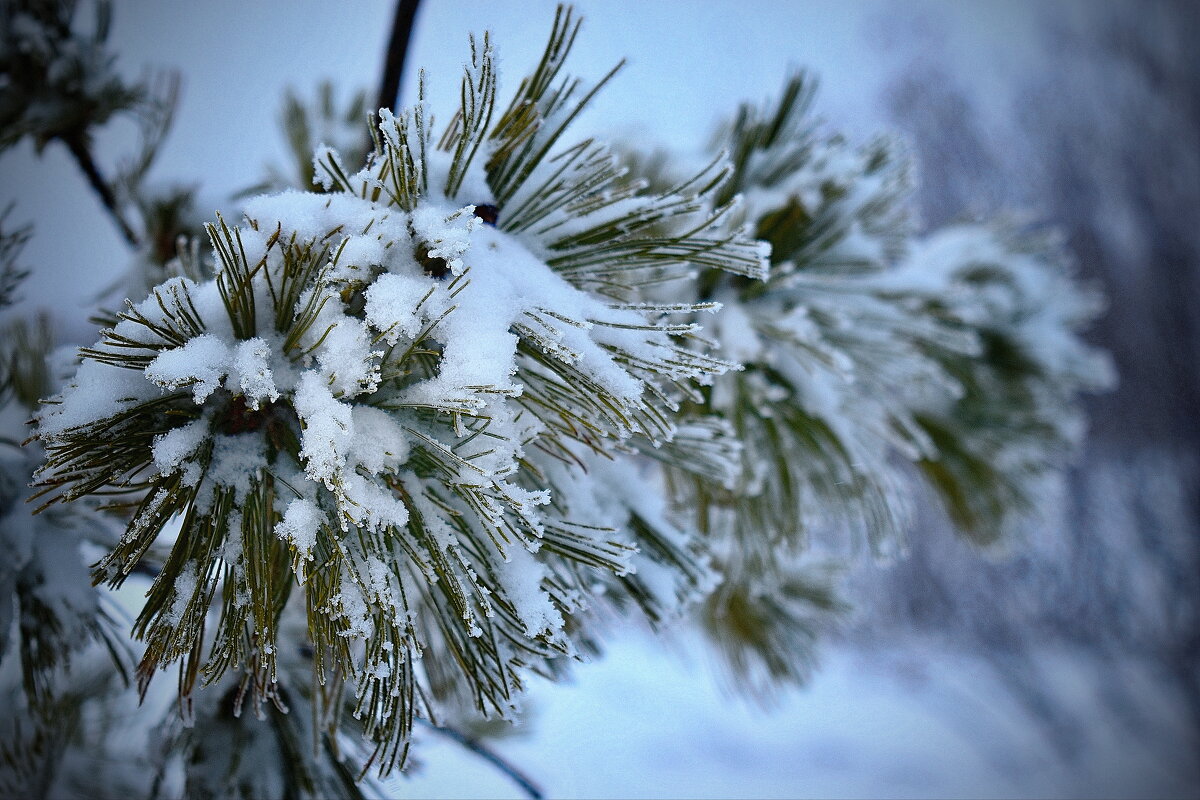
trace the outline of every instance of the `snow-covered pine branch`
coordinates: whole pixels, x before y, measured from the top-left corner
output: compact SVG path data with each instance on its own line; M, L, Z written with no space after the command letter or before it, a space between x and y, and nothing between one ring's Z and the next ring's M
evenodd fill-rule
M732 485L697 474L671 479L677 507L697 510L696 526L712 534L724 585L709 601L706 618L742 685L762 694L780 681L802 679L808 672L806 659L785 657L785 649L835 608L829 567L804 554L811 529L858 530L878 553L902 547L917 473L935 489L961 534L982 545L1007 540L1067 465L1082 432L1081 392L1104 390L1113 378L1106 355L1085 344L1079 335L1101 307L1094 291L1075 282L1059 243L1008 222L964 224L917 236L911 218L913 167L901 142L881 136L860 147L829 133L809 114L816 83L803 73L790 77L778 99L761 107L745 104L717 135L713 149L730 152L733 171L715 201L742 200L734 225L748 224L772 246L770 275L762 282L714 272L699 276L697 298L723 304L713 328L724 354L745 368L719 377L694 409L703 419L727 421L742 447L741 468ZM635 156L633 163L653 166L653 160Z
M37 447L21 445L28 435L27 420L60 376L55 374L51 330L45 316L34 321L14 316L0 328L0 551L5 555L0 566L0 666L0 703L6 711L0 719L0 793L12 796L47 796L51 785L63 786L60 761L69 742L99 746L103 738L90 738L93 728L83 722L85 703L92 719L102 718L127 682L128 655L111 602L88 582L85 549L112 544L117 537L113 521L97 513L93 503L84 503L33 518L24 500L29 482L43 455ZM11 304L26 271L18 261L32 226L0 231L0 310Z
M45 508L98 493L125 496L134 508L126 535L96 567L95 578L119 586L175 518L182 524L134 629L148 644L138 672L144 685L160 667L180 662L182 692L242 670L255 700L286 706L279 664L305 648L318 683L348 681L381 770L403 761L414 714L435 715L443 702L473 703L482 713L506 715L528 671L574 651L572 636L599 580L624 591L656 619L703 592L711 579L693 543L670 523L662 500L645 497L632 445L670 442L679 405L734 365L710 353L691 318L712 304L651 305L638 302L641 287L682 281L702 267L761 278L767 247L724 223L728 209L710 202L726 171L719 161L668 191L649 193L623 182L614 158L593 140L564 148L558 141L592 92L557 76L578 23L563 10L539 69L523 82L507 112L496 111L495 65L489 38L473 44L459 111L435 146L423 103L398 115L380 110L375 149L361 170L349 171L336 151L318 147L313 166L326 194L289 192L250 199L243 223L208 226L218 272L212 281L173 278L125 311L84 356L75 378L38 416L38 437L48 454L39 478ZM305 619L302 638L280 633L294 611ZM728 468L717 462L696 468L719 474ZM720 459L726 450L694 448Z
M39 150L52 140L86 136L88 127L104 123L112 115L135 108L144 99L140 87L127 85L114 68L115 57L106 50L112 4L105 2L94 3L95 17L92 35L83 35L74 30L77 3L73 0L46 1L21 0L0 6L0 72L9 77L0 86L0 151L29 135Z

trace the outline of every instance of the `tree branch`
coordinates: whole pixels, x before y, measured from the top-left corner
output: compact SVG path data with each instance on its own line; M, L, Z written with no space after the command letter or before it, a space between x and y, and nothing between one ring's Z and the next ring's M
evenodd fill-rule
M394 110L398 104L401 79L413 28L419 0L397 0L392 29L385 56L385 63L374 111L385 107Z
M136 249L140 244L139 238L125 219L109 184L100 172L82 134L75 133L62 137L62 139L117 226L127 243Z
M544 796L540 788L526 775L476 738L455 729L436 725L420 717L415 717L416 721L449 739L454 741L487 761L509 777L532 800L544 800Z

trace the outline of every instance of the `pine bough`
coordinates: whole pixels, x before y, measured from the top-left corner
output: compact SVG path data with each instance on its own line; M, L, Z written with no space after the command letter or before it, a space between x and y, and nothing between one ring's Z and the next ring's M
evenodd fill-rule
M908 219L911 169L899 143L881 139L858 149L824 133L808 114L813 82L798 74L769 110L746 106L720 133L711 163L692 176L564 136L580 111L616 70L591 87L561 71L580 23L560 8L543 59L500 106L491 40L472 41L456 115L436 131L424 98L398 116L382 108L372 121L373 148L359 170L322 145L311 162L317 191L284 191L250 198L237 225L218 218L207 226L212 262L182 253L181 272L114 317L63 390L37 413L35 435L47 458L35 478L44 515L75 507L128 520L93 568L93 581L117 587L151 563L156 574L133 633L146 644L136 672L143 691L158 670L178 663L180 702L208 768L188 771L188 793L197 795L355 792L357 729L374 747L367 761L384 773L405 761L414 722L470 707L485 715L511 715L528 674L558 675L570 657L595 649L600 606L639 613L656 625L700 600L714 637L752 689L802 677L821 617L839 607L826 568L803 555L813 529L859 530L878 551L901 542L914 477L925 476L964 533L981 544L1007 536L1060 469L1082 431L1077 394L1106 384L1107 363L1076 336L1098 307L1072 280L1058 249L1013 225L962 225L918 239ZM245 703L269 721L271 737L234 724ZM281 764L279 780L251 766Z

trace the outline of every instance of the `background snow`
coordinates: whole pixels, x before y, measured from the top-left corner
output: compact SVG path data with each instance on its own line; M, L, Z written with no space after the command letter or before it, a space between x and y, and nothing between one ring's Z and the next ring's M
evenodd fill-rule
M1155 639L1126 636L1109 648L1094 647L1090 632L1105 624L1173 636L1180 628L1163 609L1173 606L1186 622L1198 580L1185 572L1195 555L1194 472L1169 455L1127 455L1128 443L1113 435L1104 466L1076 482L1110 504L1077 513L1096 543L1085 562L1067 560L1069 523L1041 536L1014 562L985 562L986 581L938 583L939 578L977 560L938 541L897 567L871 568L861 581L857 627L832 647L808 692L790 694L766 715L726 696L705 664L681 662L635 632L614 643L606 659L577 669L577 686L536 687L529 738L502 741L498 747L556 796L1044 796L1194 794L1197 788L1196 725L1152 655ZM596 79L623 56L630 62L580 121L579 136L591 131L699 149L717 115L776 91L790 65L812 68L822 79L817 109L856 140L896 123L930 140L930 113L904 93L940 76L961 90L966 110L947 104L950 126L971 124L977 135L948 151L926 148L924 214L931 220L1046 199L1019 160L1038 141L1013 109L1023 93L1039 89L1108 98L1105 92L1136 91L1102 70L1063 72L1071 63L1047 45L1051 28L1088 35L1091 3L1060 4L1047 13L1033 3L925 3L900 15L885 3L668 2L634 4L581 1L585 24L571 66L580 75ZM181 68L186 81L180 111L157 168L159 179L200 180L205 213L234 210L221 199L255 181L283 149L276 118L285 86L304 92L328 76L346 92L361 84L373 89L390 20L392 2L256 4L223 0L187 6L144 0L116 0L112 44L131 75L147 64ZM0 158L0 207L18 198L15 218L40 224L24 258L35 270L18 311L51 306L61 340L83 343L95 338L86 317L97 295L117 279L130 256L62 147L52 145L38 162L27 142ZM504 84L535 58L553 16L553 0L493 4L424 0L408 63L430 71L429 97L455 99L468 31L493 30ZM456 746L431 737L419 751L427 769L398 792L425 796L513 796L512 784ZM1103 403L1098 429L1159 430L1149 415L1167 413L1157 395L1182 394L1162 369L1139 406L1140 374L1126 375L1125 394ZM1094 201L1110 220L1112 246L1137 256L1145 246L1134 194L1102 175ZM120 123L105 130L98 145L102 164L125 152L132 129ZM1142 290L1137 274L1110 273L1109 296L1117 305ZM1081 602L1077 587L1085 574L1113 589ZM1015 637L1028 644L1007 662L997 658ZM1066 610L1055 620L1028 610L1053 604ZM1155 558L1184 566L1174 583ZM415 97L415 69L405 77L405 97ZM1195 11L1181 5L1178 17L1194 26ZM1179 280L1195 275L1196 263L1183 263ZM1174 180L1194 174L1182 163ZM703 647L684 637L688 653Z

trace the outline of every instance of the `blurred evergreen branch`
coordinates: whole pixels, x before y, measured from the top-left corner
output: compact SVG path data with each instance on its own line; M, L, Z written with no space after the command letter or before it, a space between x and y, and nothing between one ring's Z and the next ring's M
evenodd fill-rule
M153 131L144 141L137 174L144 174L169 124L178 89L178 76L167 76L155 85L150 81L129 84L117 74L114 57L106 48L111 22L111 3L103 0L94 1L95 21L91 34L81 34L76 27L77 0L12 0L0 6L0 74L5 78L0 84L0 153L28 137L39 154L52 141L60 141L67 149L126 242L136 250L142 243L142 234L129 218L127 199L121 196L119 181L107 177L92 152L93 131L117 115L128 114L142 121L144 129Z

